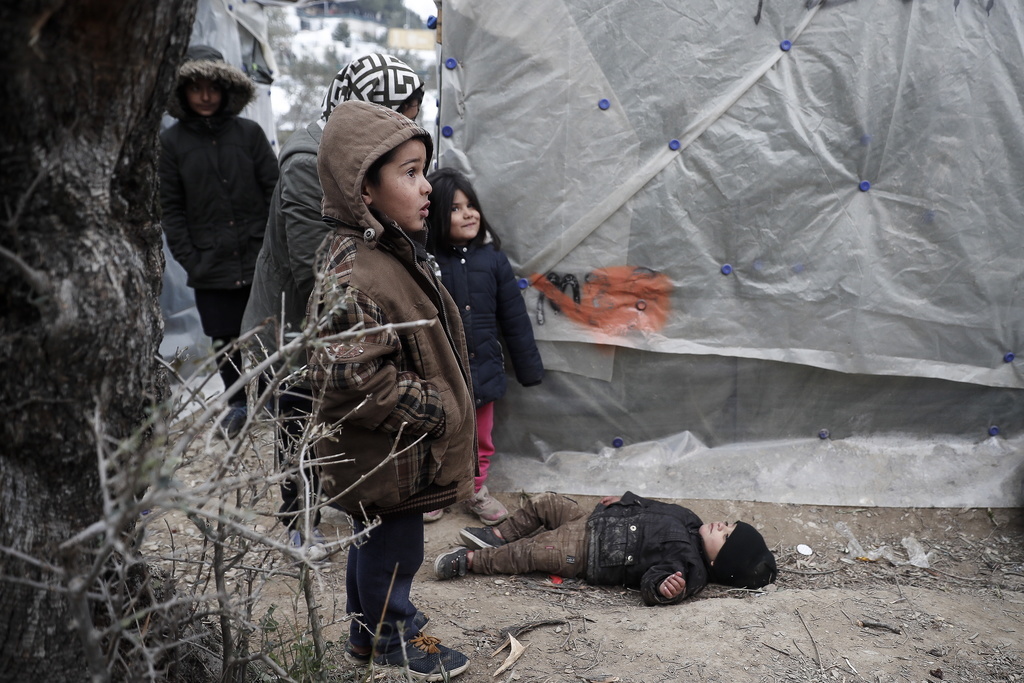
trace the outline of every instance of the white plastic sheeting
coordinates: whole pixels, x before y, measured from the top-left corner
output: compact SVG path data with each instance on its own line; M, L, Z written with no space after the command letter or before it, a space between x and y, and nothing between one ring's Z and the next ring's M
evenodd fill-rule
M226 62L240 68L252 78L256 86L256 99L242 111L240 115L258 122L264 130L274 150L278 150L276 127L272 107L270 82L278 76L276 62L268 40L266 15L262 5L255 0L199 0L189 45L208 45L221 51Z
M1024 429L1024 104L1024 17L1007 2L892 0L802 1L698 0L682 3L581 0L444 0L441 15L438 163L467 171L521 278L549 374L540 389L513 388L497 408L495 486L610 494L629 487L647 494L860 505L1021 505Z

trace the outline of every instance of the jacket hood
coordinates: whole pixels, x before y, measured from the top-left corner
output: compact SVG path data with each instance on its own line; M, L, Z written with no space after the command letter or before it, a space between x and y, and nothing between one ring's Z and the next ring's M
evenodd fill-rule
M217 115L238 115L256 96L255 86L246 74L239 69L225 62L221 53L215 49L204 45L190 47L186 54L186 60L179 69L176 86L168 105L168 113L173 117L180 120L197 116L188 106L185 97L184 89L187 84L201 78L205 78L215 83L222 91L222 106Z
M423 82L413 69L399 59L386 54L374 53L353 61L338 72L329 86L322 103L321 121L327 121L334 108L342 101L359 100L379 104L396 111L410 96L423 87Z
M421 138L426 146L426 163L429 168L433 150L432 141L427 131L408 118L386 107L357 100L350 100L339 104L334 110L323 130L317 161L319 176L323 192L322 216L361 230L366 241L375 241L383 232L383 227L363 202L361 190L366 172L375 161L399 145L413 138Z

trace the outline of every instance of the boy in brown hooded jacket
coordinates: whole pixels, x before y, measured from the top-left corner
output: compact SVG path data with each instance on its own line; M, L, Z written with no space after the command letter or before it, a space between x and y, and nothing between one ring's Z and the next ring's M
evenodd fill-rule
M366 538L350 547L347 571L347 611L353 616L346 653L350 660L406 668L420 680L441 680L444 671L453 676L468 668L468 658L420 632L410 594L413 577L424 559L422 514L472 497L476 454L475 415L463 327L455 303L436 279L423 245L430 187L424 176L433 150L430 135L413 121L389 109L357 100L339 103L326 124L319 149L318 170L324 194L322 214L335 231L326 256L322 278L310 299L308 313L317 320L320 340L309 352L310 380L317 403L316 423L338 430L334 437L320 438L316 445L325 497L352 515L355 531ZM355 338L331 339L335 334L359 331ZM381 524L369 527L375 516Z

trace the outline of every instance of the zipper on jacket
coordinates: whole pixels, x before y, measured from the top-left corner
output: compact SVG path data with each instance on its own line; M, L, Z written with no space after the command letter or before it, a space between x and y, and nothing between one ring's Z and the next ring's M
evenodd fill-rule
M456 358L465 381L472 391L471 379L466 367L464 366L462 357L458 347L454 342L443 298L438 287L436 278L426 277L437 298L438 308L446 336ZM408 242L412 252L414 269L423 274L419 269L420 260L417 255L416 246L408 235L400 228L396 222L392 221L392 225L402 236ZM427 272L434 273L439 267L434 259L427 259L428 263ZM432 261L433 267L428 267Z

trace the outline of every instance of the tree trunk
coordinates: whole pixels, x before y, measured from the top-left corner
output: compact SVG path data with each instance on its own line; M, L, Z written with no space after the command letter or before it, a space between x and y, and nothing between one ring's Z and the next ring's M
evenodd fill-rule
M196 0L32 0L4 3L0 11L0 43L4 115L0 149L0 368L2 380L0 467L0 680L59 682L102 678L74 626L82 621L61 589L71 577L82 575L93 559L85 546L60 544L104 516L97 453L136 433L165 382L155 361L163 329L158 297L163 267L155 164L160 119L189 37Z

